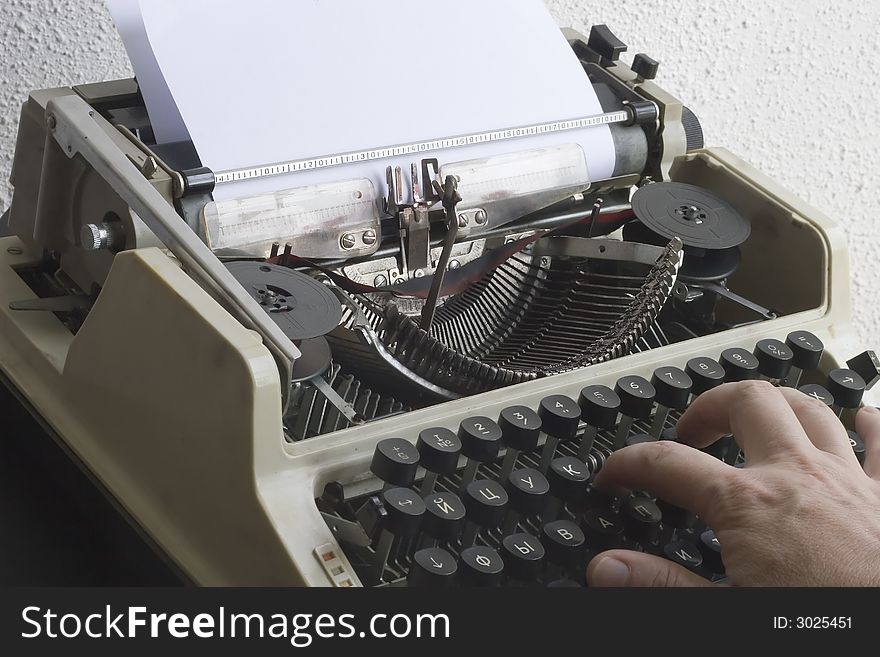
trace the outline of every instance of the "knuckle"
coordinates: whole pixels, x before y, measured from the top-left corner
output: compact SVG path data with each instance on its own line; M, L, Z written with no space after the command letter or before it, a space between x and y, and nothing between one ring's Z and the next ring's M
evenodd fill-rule
M743 510L766 507L772 505L778 501L778 492L759 477L745 471L735 470L724 481L716 480L711 484L716 488L712 492L722 508L726 510L737 509Z
M762 397L771 394L780 394L770 382L762 380L749 380L736 383L739 393L744 396L751 397Z
M649 465L660 466L674 458L679 448L677 444L671 441L664 440L641 444L641 456Z

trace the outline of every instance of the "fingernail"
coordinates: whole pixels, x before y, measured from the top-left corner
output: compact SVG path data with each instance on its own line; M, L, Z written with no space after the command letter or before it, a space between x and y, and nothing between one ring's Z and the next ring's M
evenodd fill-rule
M873 407L869 406L865 406L862 410L869 413L870 414L880 414L880 409Z
M596 565L592 572L590 584L594 586L605 587L622 587L627 585L630 577L630 570L627 564L613 557L603 557Z

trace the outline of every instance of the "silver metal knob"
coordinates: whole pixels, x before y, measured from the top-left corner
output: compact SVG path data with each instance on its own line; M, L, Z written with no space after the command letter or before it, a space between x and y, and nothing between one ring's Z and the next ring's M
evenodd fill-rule
M109 223L103 223L99 224L87 224L82 227L80 233L80 240L83 250L92 251L108 248L112 248L118 244L118 228Z

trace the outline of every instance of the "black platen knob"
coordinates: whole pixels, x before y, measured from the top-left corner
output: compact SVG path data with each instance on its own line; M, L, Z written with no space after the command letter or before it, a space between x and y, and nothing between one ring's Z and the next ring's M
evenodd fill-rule
M690 359L686 365L685 371L692 380L692 390L693 394L698 395L707 391L724 383L725 377L725 371L718 362L713 359L706 357L698 357Z
M817 400L829 406L834 406L835 402L833 395L823 386L816 384L808 384L797 389L802 393Z
M429 536L441 540L449 540L458 537L463 528L465 513L465 506L456 494L445 492L434 492L424 498L426 509L422 525L423 532Z
M688 541L680 540L665 545L663 549L664 556L668 559L692 571L696 571L702 564L703 560L702 556L697 546Z
M478 416L462 420L459 427L458 434L462 447L462 454L468 458L483 463L495 460L498 456L502 443L502 431L496 422L486 417Z
M459 581L461 585L473 587L496 587L501 585L504 563L500 555L496 550L485 546L472 546L461 551L459 566Z
M535 580L540 575L545 555L544 547L539 539L529 533L516 533L507 536L502 540L501 553L508 576L525 581Z
M550 493L555 497L567 503L577 504L585 498L590 475L589 470L582 461L570 456L563 456L553 460L547 473L547 477L550 488Z
M584 514L582 526L587 538L588 544L593 551L597 552L617 547L622 540L624 528L620 518L609 509L591 509Z
M504 485L509 496L510 506L524 516L541 513L546 505L550 488L549 482L543 474L537 470L530 468L523 468L512 471Z
M587 45L591 49L604 59L614 63L619 60L621 54L627 51L627 45L617 38L605 24L592 26Z
M380 441L377 445L371 462L370 469L376 476L391 485L405 487L409 486L414 482L419 464L419 452L409 441L399 438L391 438Z
M623 377L615 384L615 391L621 401L620 409L623 414L636 419L645 419L649 418L652 410L655 396L655 389L647 380L639 376L632 375Z
M621 403L620 397L611 389L602 385L591 385L582 389L579 398L579 405L581 409L581 419L588 424L599 429L611 429L616 425Z
M430 547L416 552L413 556L412 562L407 579L407 584L412 587L445 588L453 586L456 580L457 566L455 558L448 551L435 547Z
M864 379L855 371L848 369L834 369L829 374L826 387L833 397L836 405L841 408L856 408L860 405L866 386Z
M713 573L724 573L724 567L721 555L721 546L713 530L708 529L700 534L697 546L702 556L704 565Z
M670 409L682 410L687 407L693 383L691 377L679 368L668 366L656 368L652 376L651 383L656 392L654 401Z
M868 350L854 357L847 361L848 368L856 372L862 377L865 382L868 391L880 380L880 360L874 351Z
M425 503L419 495L410 489L397 487L384 490L380 496L387 513L383 528L396 536L407 538L415 536L419 531L426 509Z
M462 444L457 435L448 429L444 428L430 428L420 431L416 445L420 455L420 464L428 471L440 474L451 474L457 467Z
M626 499L621 507L621 515L628 536L639 543L646 544L655 542L659 538L662 514L657 505L649 498L641 496L633 496Z
M781 380L788 376L793 364L793 350L784 343L775 339L762 339L756 343L753 355L758 359L758 369L759 373L771 379Z
M757 378L758 372L758 359L747 350L739 347L724 350L721 354L719 361L725 372L725 381L730 382L738 382Z
M505 445L519 451L529 451L536 448L542 426L540 417L530 408L523 406L512 406L502 410L498 422L501 429Z
M657 74L660 63L644 53L638 53L634 56L631 68L633 72L645 80L653 80Z
M541 538L548 560L566 569L579 569L584 558L586 539L584 533L574 522L562 519L545 524L542 529Z
M787 336L785 343L793 351L793 365L802 370L809 370L814 369L818 366L824 349L824 345L820 339L812 333L805 331L794 331Z
M847 432L850 444L857 459L860 464L864 465L865 457L865 447L863 442L859 435L854 431L848 430Z
M502 485L495 481L489 480L475 480L466 487L464 495L464 501L467 519L484 528L496 528L503 519L509 499L508 494Z
M568 440L574 437L577 433L581 412L580 406L572 399L563 395L552 395L542 399L539 406L538 413L541 420L542 430L549 435L564 440Z

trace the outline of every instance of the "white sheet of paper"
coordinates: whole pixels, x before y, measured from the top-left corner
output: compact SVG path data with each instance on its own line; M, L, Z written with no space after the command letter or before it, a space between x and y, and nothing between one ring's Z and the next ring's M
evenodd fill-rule
M159 71L205 166L220 171L598 114L602 110L587 76L541 0L386 0L366 2L362 0L139 0L147 46L129 50L155 59L156 67L144 66L149 75ZM564 143L580 143L584 150L593 180L610 177L616 160L609 130L604 126L502 142L476 145L434 152L443 164ZM226 184L216 188L217 200L343 179L370 177L379 194L384 194L386 165L398 165L408 172L411 159L381 160Z
M153 53L144 27L139 0L106 0L113 20L126 48L147 107L154 133L160 142L169 142L190 140L190 136Z

